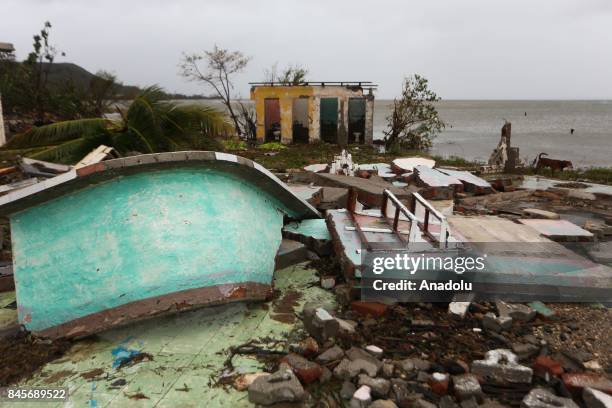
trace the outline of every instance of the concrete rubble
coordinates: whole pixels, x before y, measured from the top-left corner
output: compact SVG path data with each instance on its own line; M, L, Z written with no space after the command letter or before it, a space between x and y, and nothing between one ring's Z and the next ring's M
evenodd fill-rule
M265 406L287 403L308 406L391 408L396 407L585 407L590 408L610 407L612 390L609 357L594 347L593 333L581 333L588 319L576 314L566 318L563 309L544 302L523 303L474 299L429 303L378 303L360 299L359 280L362 241L355 238L361 232L373 242L403 242L400 237L409 236L410 220L399 218L397 232L380 213L383 204L387 205L386 189L409 207L419 191L431 206L427 212L443 208L449 220L449 237L470 242L472 233L526 233L542 242L589 239L609 240L606 229L592 222L584 230L558 209L570 202L594 208L594 201L571 192L518 190L498 194L495 184L471 172L436 167L434 160L413 157L396 159L391 163L357 164L346 150L330 163L306 166L307 175L295 176L288 188L322 213L325 218L285 221L279 234L283 237L275 258L276 280L287 270L304 266L314 271L313 277L300 287L293 278L261 305L244 311L245 315L261 313L271 317L281 329L260 330L261 320L238 326L242 344L223 345L222 361L213 368L206 365L207 357L200 361L216 387L240 393L234 400ZM516 166L508 129L491 161L494 167ZM41 177L60 168L28 162ZM569 346L589 342L587 354L582 355ZM428 244L435 241L419 229L419 237ZM103 148L91 157L100 157L107 153ZM604 207L600 212L612 209L604 199ZM306 294L316 289L316 297Z

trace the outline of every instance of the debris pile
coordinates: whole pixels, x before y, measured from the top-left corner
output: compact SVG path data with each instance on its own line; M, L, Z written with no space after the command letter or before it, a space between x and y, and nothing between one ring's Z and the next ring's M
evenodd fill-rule
M566 331L568 327L574 327L576 335L588 322L569 321L556 314L545 316L527 305L502 302L490 303L469 303L463 318L452 312L457 306L450 303L448 310L441 304L397 305L390 306L359 301L339 308L307 303L302 314L303 330L297 330L301 340L294 338L284 355L279 355L270 373L254 373L237 377L232 385L239 390L248 389L249 402L268 406L283 402L300 402L308 406L393 407L485 407L499 406L546 407L608 407L612 392L612 382L606 373L612 369L612 361L605 347L583 357L592 359L578 367L572 359L577 358L566 346L556 347L551 339L558 330ZM507 323L502 327L491 327L486 323L492 316Z

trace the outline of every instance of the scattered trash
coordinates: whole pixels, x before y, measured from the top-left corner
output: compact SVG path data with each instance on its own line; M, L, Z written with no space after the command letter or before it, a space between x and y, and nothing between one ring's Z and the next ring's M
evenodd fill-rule
M112 365L113 368L118 369L128 366L136 364L144 360L152 361L153 357L151 354L143 352L139 350L135 349L129 349L124 346L120 346L113 349L111 353L114 358Z

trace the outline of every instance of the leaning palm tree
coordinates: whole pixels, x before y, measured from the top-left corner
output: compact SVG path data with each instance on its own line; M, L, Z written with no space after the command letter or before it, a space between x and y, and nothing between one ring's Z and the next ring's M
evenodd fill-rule
M189 149L205 149L214 146L215 137L225 133L230 127L223 112L209 107L196 105L182 105L162 100L164 94L161 88L154 86L145 89L134 99L125 111L118 110L121 119L94 118L65 121L35 128L12 138L2 149L17 152L28 152L27 157L64 163L74 163L100 144L111 146L121 153L137 152L148 153Z

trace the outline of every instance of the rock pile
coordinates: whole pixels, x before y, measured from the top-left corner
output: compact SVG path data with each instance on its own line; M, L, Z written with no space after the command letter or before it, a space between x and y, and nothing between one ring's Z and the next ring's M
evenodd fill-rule
M440 306L420 304L413 311L423 309L429 317L412 315L407 321L408 330L398 327L398 317L408 313L407 306L387 306L357 302L341 314L324 305L307 305L303 311L304 338L288 348L292 350L278 360L278 370L272 374L259 373L248 388L250 401L264 406L284 402L299 402L304 406L335 406L387 408L396 407L442 407L449 408L520 406L528 408L569 407L585 406L589 408L611 407L612 382L605 371L589 353L568 353L576 360L584 360L580 365L561 357L563 353L554 353L544 336L538 336L541 323L550 321L552 311L548 310L545 317L538 311L545 305L537 305L538 310L527 305L498 302L491 304L472 303L458 307L451 304L446 314L449 322L440 322ZM469 345L471 352L452 356L440 348L450 324L465 331L451 333L454 343ZM448 351L456 346L447 342ZM470 336L480 340L471 344ZM424 347L412 347L421 342Z

